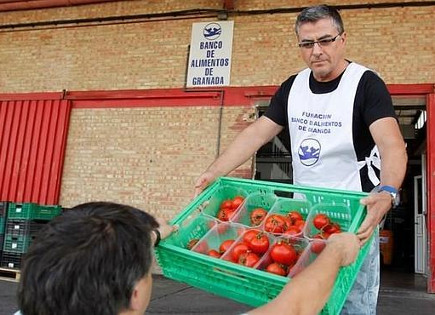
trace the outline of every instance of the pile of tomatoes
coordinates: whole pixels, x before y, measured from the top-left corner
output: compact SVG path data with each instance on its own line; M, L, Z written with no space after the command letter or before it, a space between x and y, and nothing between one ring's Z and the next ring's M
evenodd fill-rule
M328 239L330 235L337 233L341 233L341 228L339 224L331 220L325 213L319 213L314 216L313 221L313 226L319 231L311 237L315 240L311 243L311 251L318 254L323 250L326 245L324 241Z
M244 196L236 196L232 199L227 199L221 202L219 209L216 215L217 218L222 221L229 221L234 214L238 207L242 204L244 200Z
M270 244L269 238L267 234L261 231L257 230L247 230L243 235L240 241L232 248L231 252L228 257L228 260L249 267L254 267L258 263L262 256L266 253L269 248Z
M295 265L300 255L300 253L290 241L285 239L281 239L272 246L269 254L272 261L273 262L269 263L265 269L268 272L283 276L286 276L291 268Z
M332 221L327 215L322 213L319 213L314 216L313 221L313 225L319 232L313 236L313 238L322 239L328 239L331 234L340 233L341 233L341 228L339 224L335 222Z
M295 236L300 235L302 231L305 224L305 220L300 212L296 210L294 210L289 212L289 213L285 215L279 214L272 214L267 217L265 221L264 228L265 231L276 234L282 234L290 236Z

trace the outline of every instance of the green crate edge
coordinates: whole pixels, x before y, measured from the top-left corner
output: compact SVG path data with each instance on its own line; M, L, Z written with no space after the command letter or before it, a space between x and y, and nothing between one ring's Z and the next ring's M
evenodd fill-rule
M325 195L339 196L343 195L354 198L363 198L369 194L362 192L313 187L298 186L267 181L255 180L227 177L220 177L199 195L171 221L171 225L181 222L199 208L204 201L211 197L217 187L227 184L235 185L239 184L253 186L268 191L280 190L284 192L315 193L319 193ZM280 285L282 289L289 279L267 274L261 271L218 260L171 245L167 244L166 245L164 239L156 250L156 259L162 269L165 276L174 280L184 282L212 293L255 307L262 305L272 299L252 300L247 301L242 297L216 292L216 289L203 286L190 278L174 275L172 271L162 265L163 257L166 251L170 252L174 252L181 255L194 255L196 259L209 264L217 264L225 268L228 268L240 273L248 273L272 281ZM351 285L345 293L339 292L338 282L335 282L331 296L321 313L323 315L335 314L337 309L341 309L345 302L345 298L351 289ZM355 280L357 273L360 269L364 260L368 253L368 245L372 243L373 237L361 250L355 263L350 266L342 268L338 274L337 279L352 276L351 282ZM358 226L362 221L364 217L363 211L358 211L355 215L353 222L348 231L356 232ZM340 301L332 300L341 294L345 296L340 297Z

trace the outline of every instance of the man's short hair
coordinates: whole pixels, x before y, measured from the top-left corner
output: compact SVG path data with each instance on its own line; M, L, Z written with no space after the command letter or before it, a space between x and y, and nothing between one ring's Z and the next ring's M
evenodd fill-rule
M100 315L108 314L113 315L129 308L132 294L135 284L150 272L152 257L151 230L159 225L151 215L130 206L104 202L94 202L79 205L65 212L48 223L40 232L30 247L24 258L18 292L18 305L23 315L57 315L66 314L83 315L87 314Z
M295 29L296 35L299 35L298 31L301 25L305 23L314 23L322 19L331 18L340 35L344 32L344 25L341 17L338 11L333 7L326 5L320 5L304 8L298 16L295 23Z

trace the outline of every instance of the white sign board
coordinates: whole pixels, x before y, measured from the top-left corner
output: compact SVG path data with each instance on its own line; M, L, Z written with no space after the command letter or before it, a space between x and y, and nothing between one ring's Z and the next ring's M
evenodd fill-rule
M231 56L232 51L233 29L234 21L219 21L217 22L194 23L192 26L192 33L188 69L186 87L192 87L229 86L230 84Z

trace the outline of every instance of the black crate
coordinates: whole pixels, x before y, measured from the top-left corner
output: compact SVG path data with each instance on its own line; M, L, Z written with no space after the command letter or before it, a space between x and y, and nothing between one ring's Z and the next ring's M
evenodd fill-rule
M13 252L3 251L1 262L0 266L3 268L16 269L20 269L21 267L22 259L24 255L23 253L17 253Z
M5 234L13 236L27 236L34 237L39 231L47 222L48 221L26 220L16 220L8 219L6 222L5 230Z

